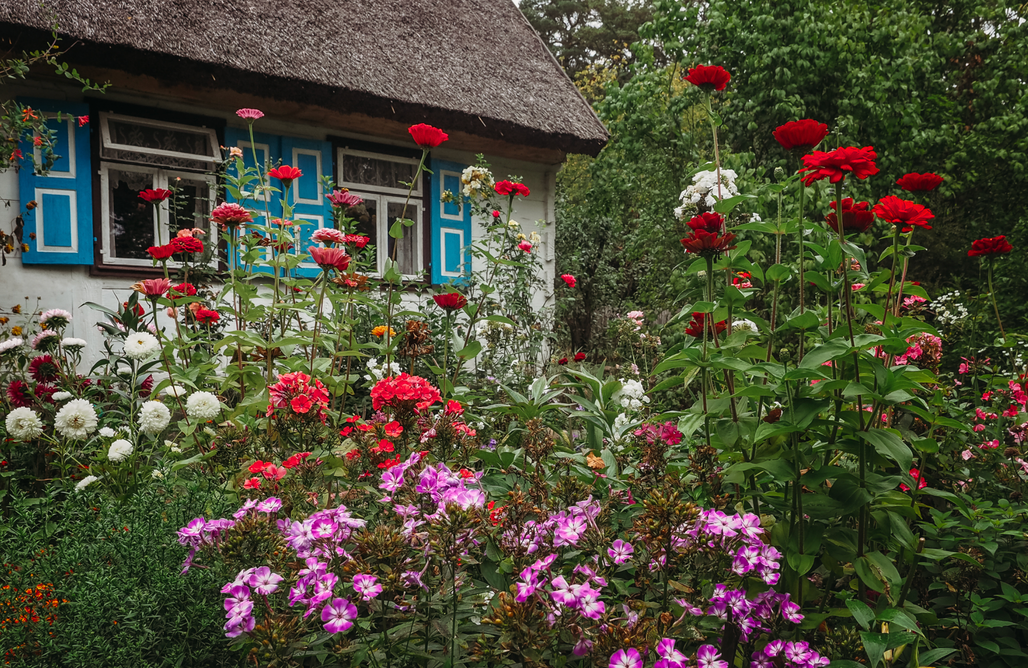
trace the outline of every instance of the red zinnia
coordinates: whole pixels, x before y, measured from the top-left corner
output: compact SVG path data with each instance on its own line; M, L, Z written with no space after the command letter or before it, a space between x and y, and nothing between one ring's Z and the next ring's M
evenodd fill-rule
M842 203L844 232L853 232L864 233L873 225L874 216L869 209L869 202L854 203L853 198L843 198ZM833 200L830 205L833 211L824 217L831 228L838 232L837 210L836 209L837 203Z
M498 182L494 185L494 189L498 194L507 196L520 195L525 197L529 196L530 192L529 188L522 183L518 183L507 180L503 180Z
M269 170L268 175L281 181L284 188L288 190L292 182L302 176L302 171L298 168L287 165L282 166Z
M788 122L778 127L773 133L774 137L785 150L801 149L805 151L813 149L829 134L828 126L813 119L803 119Z
M695 338L702 338L705 323L709 323L707 326L709 332L719 334L723 332L727 327L727 321L722 321L715 323L707 320L707 314L703 313L693 312L691 321L685 330L685 333Z
M352 244L358 249L363 249L371 239L369 237L358 234L348 234L344 236L343 244Z
M187 283L183 283L172 287L172 293L171 298L174 299L182 297L189 297L197 295L197 290L194 285Z
M223 228L228 227L236 227L243 223L253 222L251 214L243 207L236 203L223 203L215 208L212 213L212 221Z
M916 173L909 173L897 180L897 184L903 189L911 192L924 191L930 191L935 189L942 183L944 178L934 173L926 173L922 174Z
M576 280L574 276L569 274L562 274L561 278L568 286L568 287L572 288L576 287Z
M557 363L559 365L564 366L562 365L567 365L569 361L567 357L562 357L564 358L559 359Z
M692 84L700 87L707 92L724 90L731 78L730 74L723 68L719 66L699 65L688 71L687 75L682 78Z
M324 270L334 268L341 273L347 270L350 261L350 257L343 248L325 248L313 246L308 248L311 258Z
M203 308L198 308L194 314L195 319L199 322L206 325L212 325L220 320L220 314L216 311Z
M722 232L724 228L724 218L719 214L712 212L706 212L692 218L688 221L688 226L694 230L703 230L711 234L718 234Z
M170 288L170 280L165 278L157 279L146 279L136 283L131 286L133 290L151 298L157 298L163 296Z
M422 123L409 127L409 132L417 145L423 148L435 148L443 142L448 140L448 134L439 129L429 125Z
M463 308L467 303L467 298L455 291L450 293L438 294L433 296L433 299L437 305L447 311L452 311Z
M162 189L146 189L139 192L139 197L150 203L155 204L167 200L172 194L172 190Z
M717 255L736 247L731 244L735 237L734 233L727 233L723 236L719 237L717 234L713 234L701 229L695 231L689 236L680 241L685 248L686 252L699 254L702 256Z
M247 120L256 120L261 118L265 115L259 109L243 108L236 111L238 117Z
M204 249L204 245L199 239L189 236L173 238L168 245L172 248L172 253L201 253Z
M919 204L890 195L884 197L873 207L872 211L877 217L894 224L904 226L904 231L908 231L915 225L928 230L933 229L927 222L935 217L929 209Z
M574 361L579 362L583 362L586 358L586 354L582 352L579 352L574 355Z
M1013 248L1011 244L1005 240L1005 235L1001 235L993 238L985 238L977 240L972 243L972 248L968 252L968 257L985 256L992 256L1010 253Z
M809 172L803 176L802 181L805 186L809 186L815 181L828 178L832 184L836 184L849 174L863 180L879 171L873 161L878 157L872 147L842 147L829 152L815 151L808 155L803 156L802 160L805 166L799 172Z

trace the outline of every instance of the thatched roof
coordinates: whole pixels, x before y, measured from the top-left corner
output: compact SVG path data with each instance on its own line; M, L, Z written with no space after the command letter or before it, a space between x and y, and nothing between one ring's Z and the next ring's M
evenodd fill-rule
M432 122L441 127L514 143L596 155L607 139L606 130L511 0L167 0L43 0L0 0L0 34L15 41L16 48L25 48L56 22L60 34L78 41L68 58L75 64L112 68L178 83L193 81L209 86L211 82L242 92L312 104L347 113L361 113L409 122Z

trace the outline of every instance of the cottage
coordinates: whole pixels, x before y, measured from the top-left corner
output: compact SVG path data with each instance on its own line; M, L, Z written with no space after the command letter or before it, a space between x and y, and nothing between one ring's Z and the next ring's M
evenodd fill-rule
M457 191L460 172L482 152L499 178L519 174L532 191L516 213L522 222L542 221L540 249L547 286L554 280L554 176L568 153L597 154L608 137L605 129L511 0L441 0L437 2L306 0L291 3L266 0L46 0L42 3L7 0L0 7L0 43L13 51L41 48L56 25L65 60L90 79L111 83L105 94L89 93L44 69L2 91L46 113L89 117L88 123L54 121L60 157L46 177L25 169L0 173L0 196L10 204L1 223L10 233L20 215L27 249L0 269L4 307L28 299L28 308L64 308L78 315L69 334L98 345L101 336L89 325L97 319L82 309L84 302L117 305L131 282L154 271L145 249L168 236L167 215L160 217L136 196L140 190L174 185L187 196L186 214L205 227L215 180L211 170L227 147L244 147L246 155L301 167L305 174L323 175L363 197L371 216L365 232L380 242L380 268L388 252L387 229L407 191L396 183L411 174L419 156L406 130L410 125L424 122L447 130L451 139L430 154L431 174L418 183L411 206L417 224L396 251L403 273L432 285L446 284L470 271L468 244L481 233L470 213L439 202L443 190ZM315 178L290 191L297 216L313 222L311 229L333 224L325 191ZM264 111L251 144L246 122L234 113L244 106Z

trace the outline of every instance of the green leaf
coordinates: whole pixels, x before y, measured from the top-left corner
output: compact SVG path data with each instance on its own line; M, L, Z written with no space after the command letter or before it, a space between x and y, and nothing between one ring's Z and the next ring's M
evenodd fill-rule
M756 198L752 195L739 195L727 198L726 198L716 203L714 207L714 211L720 214L725 215L729 214L734 208L746 200Z
M863 631L859 633L864 646L865 651L870 662L871 668L877 668L877 666L883 663L884 655L888 647L888 635Z
M466 360L476 357L482 351L482 344L476 340L470 342L463 348L455 353L459 357Z
M403 238L404 232L404 219L397 219L391 226L389 232L389 236L396 239L400 239Z
M872 445L879 454L897 463L903 471L909 470L912 465L913 456L909 447L898 435L891 431L878 428L874 428L864 432L858 432L859 437Z
M864 603L855 599L846 600L846 606L850 611L855 621L866 630L870 629L870 622L875 621L875 614L873 610Z
M775 282L783 280L791 275L792 271L790 267L782 264L775 264L768 268L764 275L768 281L775 281Z
M927 666L944 658L957 651L955 648L936 648L919 655L918 662L921 665Z

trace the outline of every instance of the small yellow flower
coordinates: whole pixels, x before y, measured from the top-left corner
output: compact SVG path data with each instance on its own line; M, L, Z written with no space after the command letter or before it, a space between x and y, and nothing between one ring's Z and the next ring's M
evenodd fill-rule
M22 328L19 326L14 326L11 331L12 335L15 336L21 336L22 334Z
M21 247L22 252L27 252L31 249L27 243L23 243L22 242Z
M22 309L22 308L21 304L17 304L12 308L12 312L15 314L20 314Z
M381 337L386 334L387 329L388 329L390 338L395 337L397 333L392 328L387 328L384 324L376 327L372 330L372 334L377 337Z
M9 321L9 317L8 319L5 315L4 317L0 317L0 325L6 325Z

